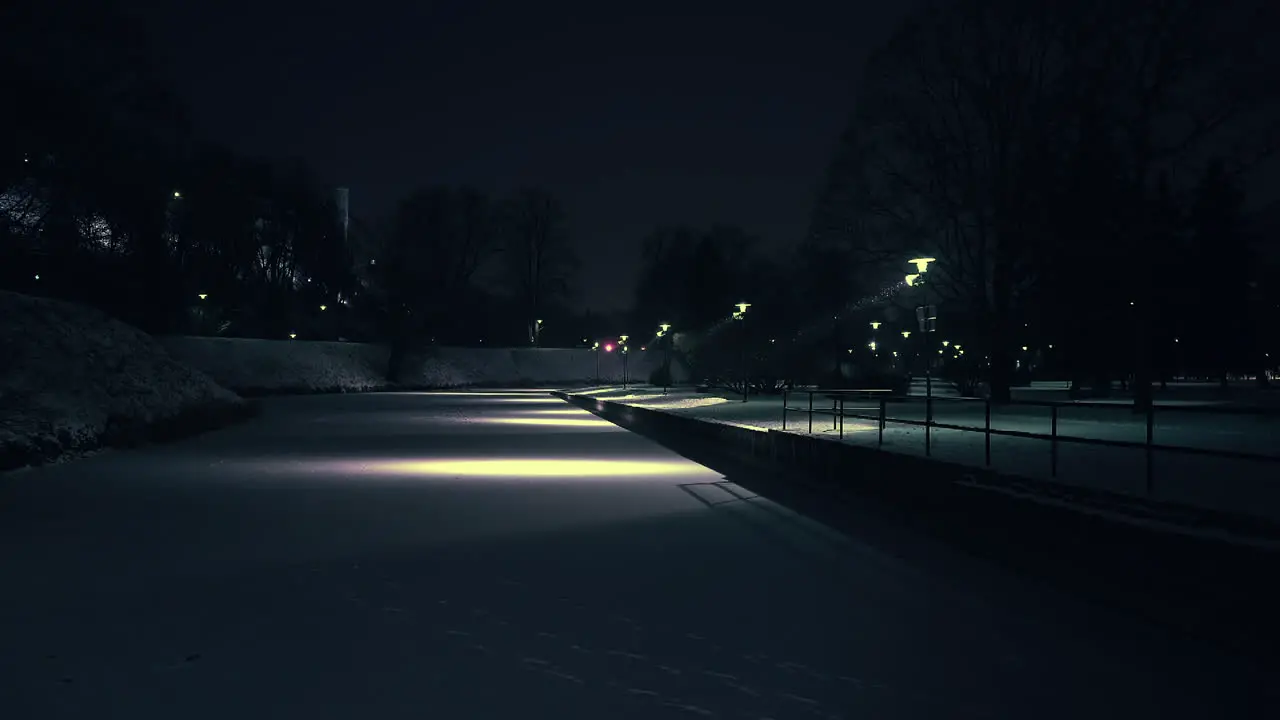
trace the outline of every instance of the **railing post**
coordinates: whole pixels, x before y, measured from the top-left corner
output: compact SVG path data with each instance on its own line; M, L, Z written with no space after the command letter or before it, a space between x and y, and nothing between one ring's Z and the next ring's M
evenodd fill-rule
M879 416L878 439L878 447L882 448L883 442L883 437L886 421L886 398L882 397L881 396L879 404Z
M1153 464L1154 418L1154 400L1148 400L1148 405L1146 409L1145 457L1145 463L1146 469L1145 476L1145 489L1147 497L1151 497L1153 492L1153 475L1154 471Z
M808 391L809 397L808 422L808 434L812 434L813 416L813 390Z
M985 464L988 468L991 464L991 402L989 398L984 398L985 429L984 433L985 437Z
M1057 441L1058 419L1058 406L1055 405L1051 407L1051 477L1056 478L1056 471L1058 462L1058 445Z
M926 396L926 420L925 424L926 432L925 440L926 450L926 456L931 456L931 435L932 413L932 396Z
M782 415L782 425L781 430L786 431L786 423L788 403L788 390L784 386L782 400L783 398Z
M838 415L838 437L841 441L843 438L844 404L844 399L842 395L838 401L839 408Z

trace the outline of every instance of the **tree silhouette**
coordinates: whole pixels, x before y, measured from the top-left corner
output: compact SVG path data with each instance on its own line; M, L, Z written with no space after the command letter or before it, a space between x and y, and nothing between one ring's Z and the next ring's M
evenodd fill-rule
M390 221L376 238L369 276L381 302L381 309L386 321L385 329L391 348L391 358L388 373L389 379L398 380L409 352L422 344L431 332L443 332L457 326L458 300L466 294L480 265L495 248L494 220L484 196L478 191L437 186L418 191L401 201Z
M528 342L537 343L538 331L537 322L555 301L566 299L571 295L574 277L580 263L568 235L564 210L558 201L546 191L526 188L504 203L501 211L502 259L506 280L523 305Z

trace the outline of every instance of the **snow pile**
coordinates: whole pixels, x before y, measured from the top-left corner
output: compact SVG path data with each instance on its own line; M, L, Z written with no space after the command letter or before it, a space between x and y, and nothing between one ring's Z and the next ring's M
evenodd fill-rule
M390 385L385 378L389 354L385 347L357 343L198 337L164 337L159 341L173 357L206 373L220 384L242 394L333 392L355 392L385 389Z
M0 291L0 428L0 470L58 458L109 444L122 444L179 435L249 414L249 406L239 397L216 384L211 378L174 360L149 336L94 309L63 302Z
M173 357L208 374L221 385L243 394L338 392L357 392L394 388L385 378L389 353L385 346L356 343L190 337L169 337L159 340ZM434 346L408 358L402 384L394 389L422 389L491 386L566 385L591 382L597 374L597 352L589 349L551 348L464 348ZM627 358L628 376L642 382L663 362L661 353L636 351ZM623 365L617 353L600 353L599 372L602 379L620 383Z
M510 348L472 348L432 347L411 363L407 383L416 387L429 388L459 387L471 385L499 384L514 385L520 384L524 379L512 361Z

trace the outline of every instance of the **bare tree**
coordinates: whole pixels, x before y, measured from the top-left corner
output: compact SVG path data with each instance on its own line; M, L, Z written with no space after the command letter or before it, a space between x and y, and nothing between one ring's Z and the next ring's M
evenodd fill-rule
M1263 7L1255 0L1218 3L1207 0L1088 0L1068 6L1044 0L959 0L931 3L901 27L890 43L869 62L857 111L826 186L843 218L840 226L863 260L890 261L896 273L909 254L926 253L939 259L927 277L947 308L971 315L987 333L981 344L989 357L992 397L1008 398L1015 328L1041 321L1031 300L1067 302L1066 293L1098 295L1086 314L1093 321L1119 313L1117 293L1128 293L1123 308L1151 305L1152 247L1169 232L1162 219L1180 172L1210 147L1219 152L1228 139L1244 165L1268 154L1273 135L1249 147L1250 133L1230 133L1232 127L1272 128L1265 114L1274 99L1250 69L1231 76L1231 67L1274 67L1273 61L1241 64L1241 57L1262 58L1265 48L1240 20ZM1128 334L1135 339L1140 405L1149 398L1149 323L1137 314ZM1067 270L1083 273L1064 283Z
M482 262L494 248L493 220L486 196L474 190L433 187L412 194L400 203L392 220L380 233L367 273L381 300L392 350L388 376L397 380L408 353L421 342L427 332L453 326L451 317L457 314L456 300L467 292Z
M524 308L528 340L532 345L538 342L538 321L552 302L571 296L573 277L578 268L578 258L567 233L564 210L557 200L546 191L527 188L505 203L502 212L502 253L506 276L512 284Z

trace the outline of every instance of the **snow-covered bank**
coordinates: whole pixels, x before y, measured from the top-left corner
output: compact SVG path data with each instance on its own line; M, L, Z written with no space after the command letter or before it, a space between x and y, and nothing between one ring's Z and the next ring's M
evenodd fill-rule
M147 334L93 309L64 302L0 291L0 471L59 459L101 447L172 438L233 421L252 413L252 406L205 375L173 359Z
M205 373L223 386L245 395L327 392L360 392L395 388L385 378L389 349L379 345L341 342L286 341L198 337L166 337L159 340L173 357ZM621 382L623 367L617 353L600 353L598 366L596 352L588 349L550 348L472 348L434 347L409 360L402 388L421 389L493 386L562 385L585 384L598 376L609 382ZM663 362L658 352L635 351L627 360L627 375L641 381ZM677 366L677 379L682 374Z

